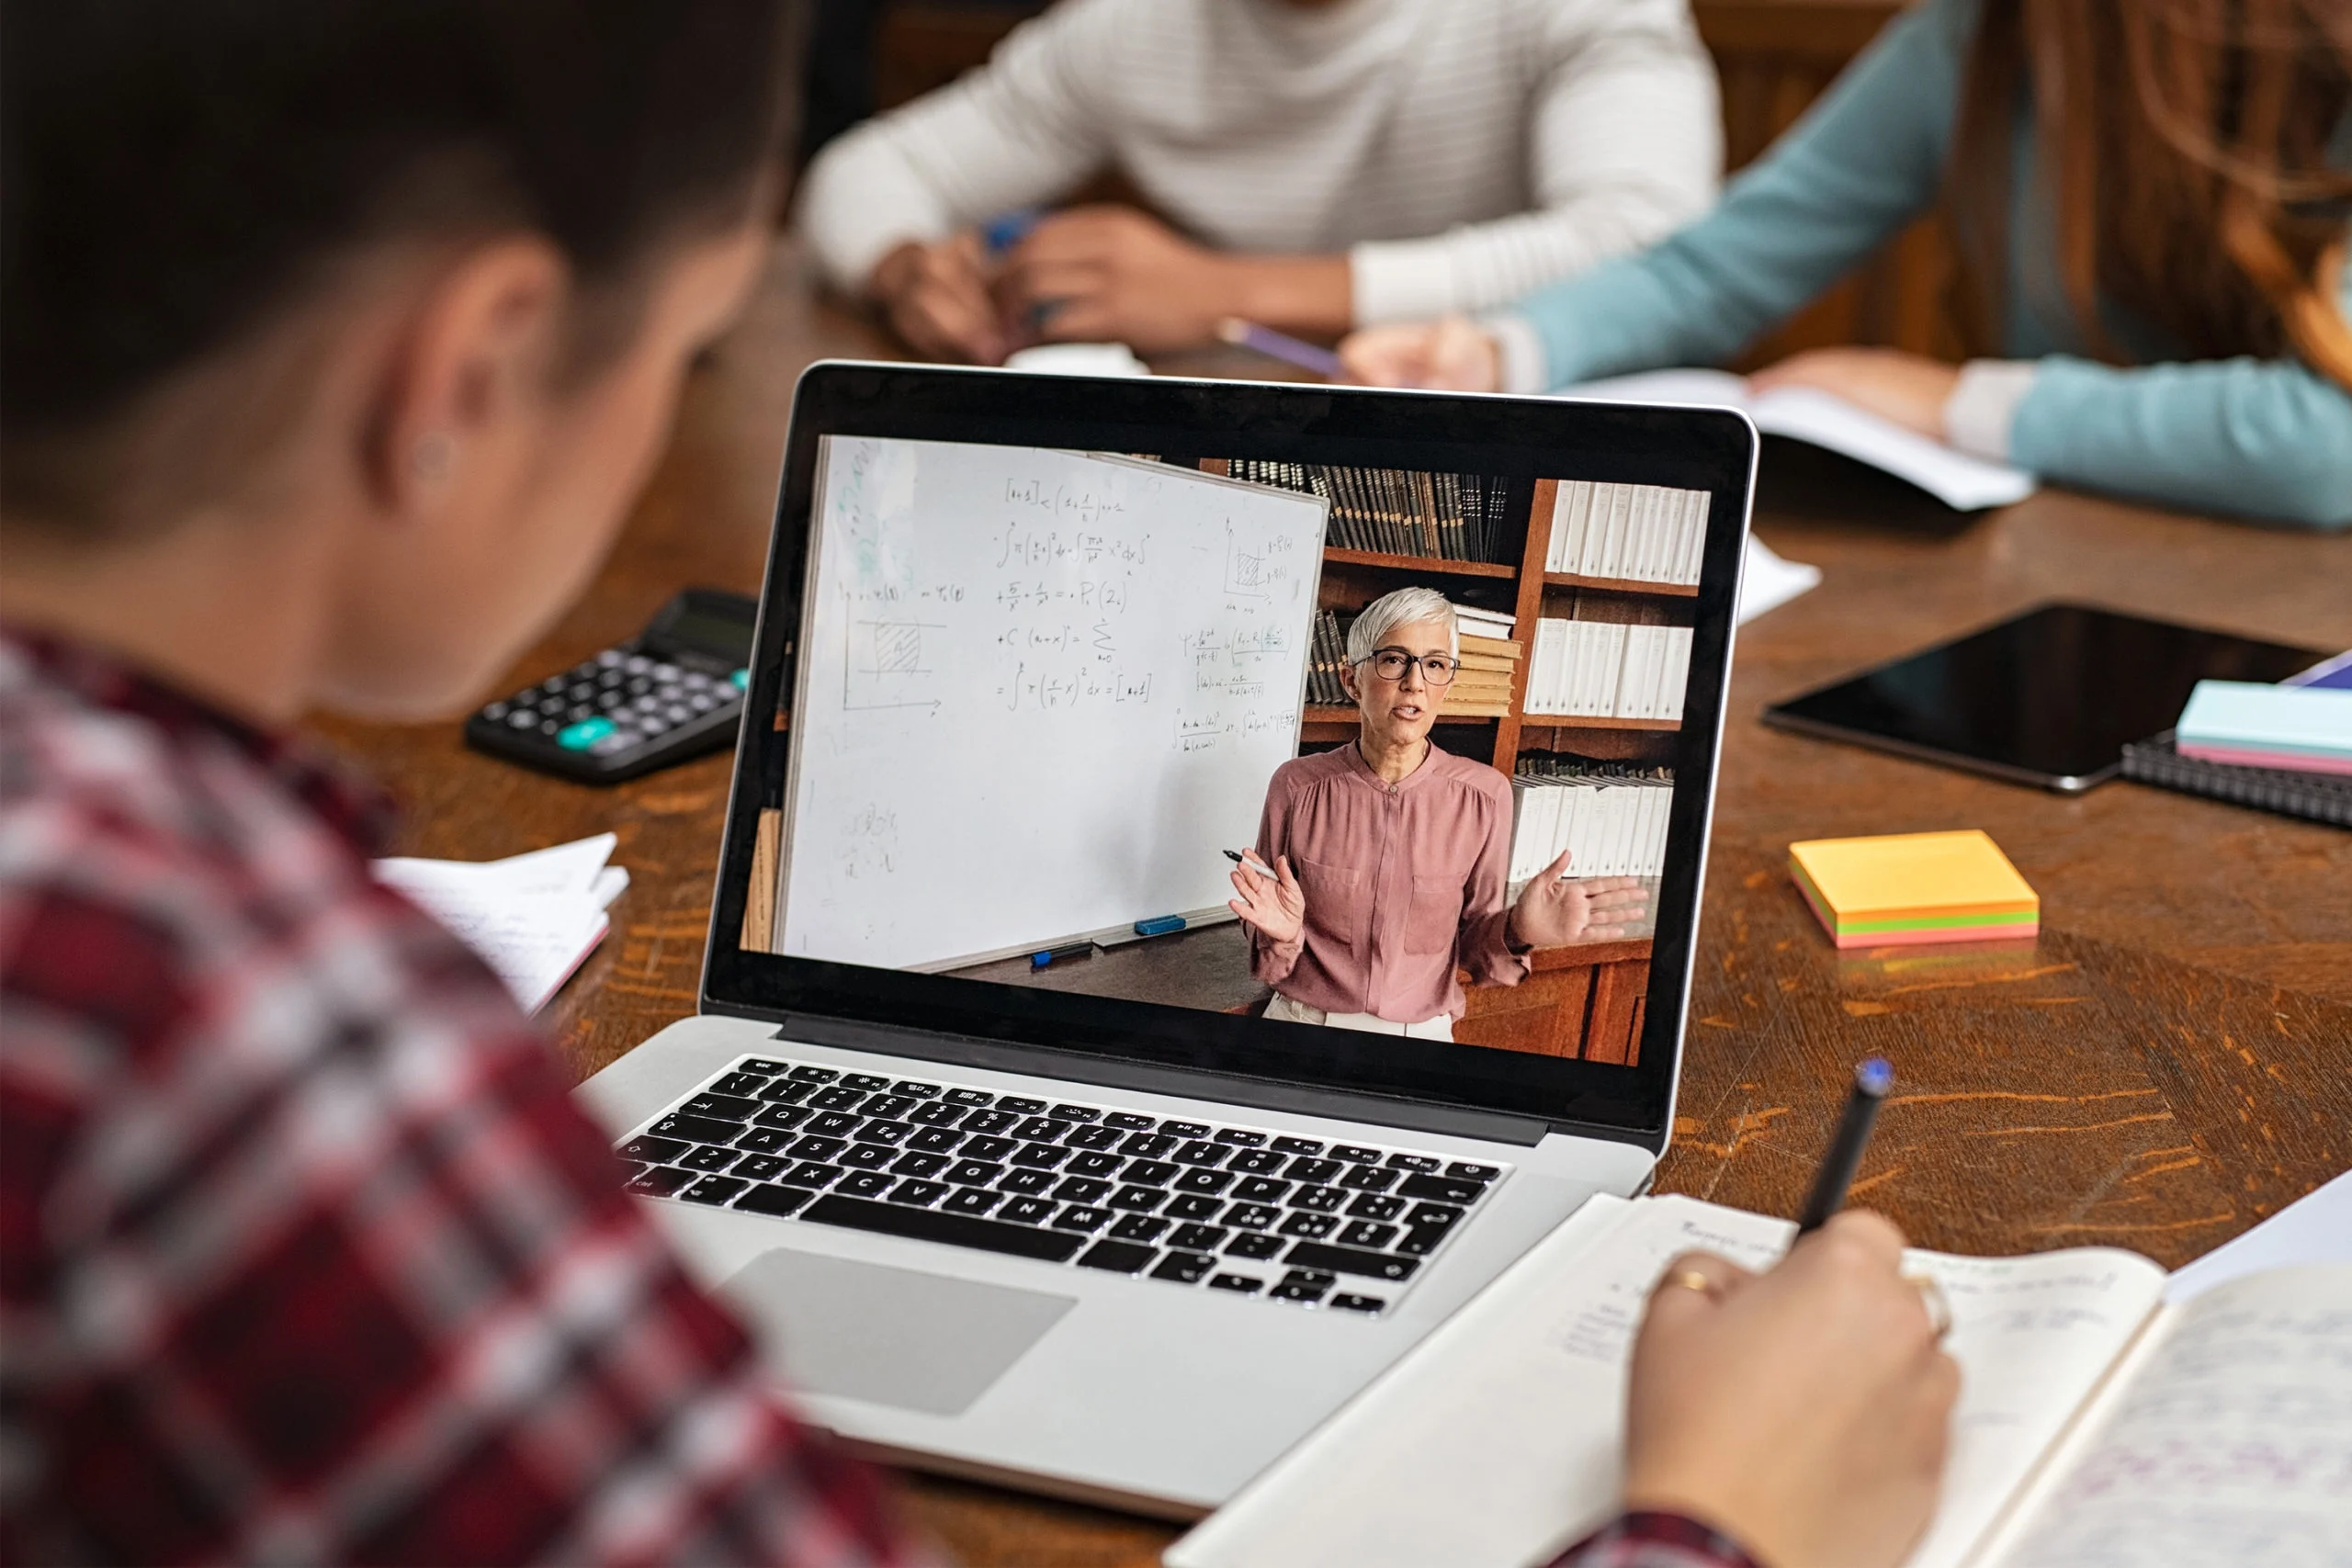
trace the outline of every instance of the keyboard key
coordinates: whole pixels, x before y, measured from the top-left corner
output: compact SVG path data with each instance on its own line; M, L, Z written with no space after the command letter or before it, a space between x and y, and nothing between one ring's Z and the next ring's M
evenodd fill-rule
M1125 1179L1130 1182L1158 1186L1165 1185L1178 1174L1181 1168L1166 1161L1138 1160L1130 1163L1122 1173Z
M1325 1304L1332 1309L1367 1314L1376 1314L1385 1308L1385 1299L1349 1292L1341 1292L1330 1296Z
M809 1205L801 1216L805 1221L877 1232L1057 1262L1066 1261L1084 1245L1083 1237L1067 1233L1031 1229L996 1220L933 1209L915 1209L827 1194Z
M1171 1157L1185 1165L1206 1167L1216 1165L1222 1161L1230 1151L1227 1146L1204 1139L1197 1139L1184 1144Z
M887 1089L890 1081L886 1077L869 1074L847 1074L840 1081L844 1087L864 1091L876 1091Z
M749 1184L735 1178L712 1175L704 1177L678 1194L681 1198L695 1202L715 1205L723 1205L745 1190Z
M699 1143L729 1144L744 1130L740 1124L716 1119L680 1113L672 1113L656 1122L649 1130L653 1135L685 1139Z
M1106 1124L1078 1127L1063 1141L1073 1148L1093 1151L1106 1150L1114 1147L1126 1134L1119 1128Z
M1341 1184L1351 1190L1384 1191L1393 1186L1403 1173L1392 1168L1360 1164L1341 1178Z
M1058 1179L1050 1171L1025 1168L1018 1168L1010 1171L994 1184L1001 1190L1018 1195L1033 1195L1044 1192L1053 1186Z
M1123 1153L1141 1158L1159 1159L1177 1146L1179 1139L1157 1134L1140 1133L1126 1139L1121 1146Z
M838 1182L835 1190L847 1196L858 1198L873 1198L880 1196L895 1185L897 1179L878 1170L852 1171Z
M933 1180L909 1179L901 1181L888 1192L888 1201L921 1207L936 1203L952 1190L947 1184Z
M962 1152L967 1157L992 1161L1003 1161L1021 1145L1014 1140L999 1136L979 1136L969 1139L963 1146Z
M901 1155L888 1167L893 1173L903 1176L927 1179L936 1177L949 1163L947 1156L920 1152L910 1152Z
M1406 1177L1396 1190L1402 1196L1451 1204L1467 1204L1475 1202L1486 1190L1484 1183L1470 1179L1415 1174Z
M1329 1151L1329 1157L1354 1164L1376 1163L1382 1158L1382 1152L1376 1148L1362 1145L1335 1145Z
M1040 1224L1051 1216L1059 1206L1051 1201L1032 1196L1016 1196L1007 1201L998 1213L1001 1219L1021 1224Z
M724 1170L739 1157L736 1150L714 1145L697 1145L675 1163L687 1169L702 1173L712 1173Z
M1244 1231L1236 1236L1224 1249L1227 1256L1246 1259L1260 1260L1276 1257L1287 1244L1279 1237Z
M946 1100L959 1105L970 1107L985 1107L993 1104L994 1096L987 1092L967 1089L959 1088L947 1090L943 1097Z
M1282 1212L1268 1205L1247 1204L1236 1204L1227 1212L1224 1217L1227 1224L1247 1229L1259 1230L1269 1228L1280 1219Z
M933 1100L920 1105L909 1115L909 1120L921 1125L947 1128L960 1122L969 1113L965 1107L946 1100Z
M1398 1226L1358 1219L1343 1227L1337 1238L1340 1245L1374 1249L1384 1248L1398 1233Z
M1181 1224L1170 1240L1170 1245L1174 1247L1193 1251L1215 1250L1222 1245L1229 1234L1225 1228L1203 1224Z
M898 1152L887 1145L860 1143L844 1149L838 1158L838 1162L854 1169L865 1170L878 1170L889 1165L898 1156Z
M1095 1122L1102 1114L1094 1108L1065 1103L1057 1103L1051 1106L1048 1112L1051 1116L1073 1122Z
M796 1158L830 1161L837 1158L846 1146L844 1141L839 1138L811 1134L804 1136L795 1143L788 1152Z
M1302 1303L1316 1303L1329 1291L1329 1286L1285 1280L1268 1292L1269 1299Z
M1177 1220L1202 1221L1215 1218L1224 1207L1221 1200L1198 1195L1186 1194L1174 1197L1161 1212Z
M1190 1122L1170 1120L1161 1122L1159 1129L1161 1134L1181 1139L1207 1139L1211 1129L1204 1124Z
M787 1073L789 1065L780 1061L760 1058L749 1058L739 1064L739 1070L750 1073L772 1076Z
M916 1100L910 1097L892 1093L876 1095L859 1108L866 1116L899 1120L916 1106Z
M890 1089L893 1093L915 1099L930 1099L938 1096L941 1090L939 1086L917 1081L899 1080L891 1084Z
M755 1127L739 1139L737 1146L746 1152L766 1155L777 1153L797 1143L797 1135L791 1132L779 1129Z
M754 1125L761 1128L788 1130L799 1128L813 1114L808 1108L786 1105L770 1104L753 1118Z
M1267 1134L1243 1129L1225 1128L1216 1132L1214 1137L1217 1142L1246 1148L1256 1148L1267 1144Z
M1110 1202L1112 1207L1126 1211L1147 1212L1157 1209L1169 1195L1162 1190L1149 1186L1129 1185L1121 1187L1112 1197Z
M1393 1281L1408 1280L1420 1265L1417 1259L1341 1247L1306 1239L1296 1244L1284 1256L1283 1262L1294 1269L1306 1268L1338 1273L1367 1276Z
M1054 1228L1087 1232L1097 1231L1113 1219L1112 1212L1099 1207L1084 1204L1069 1204L1052 1221Z
M1090 1177L1107 1177L1115 1173L1125 1162L1123 1157L1117 1155L1096 1152L1085 1152L1075 1155L1064 1168L1070 1174Z
M1308 1268L1293 1268L1286 1269L1283 1282L1322 1286L1327 1289L1338 1283L1338 1276L1331 1271Z
M1385 1165L1404 1171L1426 1173L1436 1172L1442 1164L1435 1156L1393 1152L1386 1156Z
M1014 1164L1034 1168L1051 1169L1057 1168L1069 1157L1070 1151L1057 1145L1042 1143L1031 1143L1023 1146L1012 1156Z
M1078 1266L1133 1275L1150 1265L1158 1257L1157 1249L1151 1247L1114 1240L1102 1240L1097 1242L1077 1259Z
M942 1154L954 1150L964 1139L964 1134L955 1130L943 1128L928 1128L918 1132L907 1139L904 1146L919 1152Z
M765 1155L756 1155L744 1156L734 1168L732 1174L751 1181L764 1182L773 1180L790 1168L792 1162L786 1158Z
M1296 1190L1289 1199L1289 1208L1317 1213L1330 1213L1336 1212L1346 1200L1347 1194L1340 1189L1306 1187Z
M820 1162L805 1161L797 1165L785 1178L786 1184L813 1188L822 1188L828 1186L842 1173L842 1168Z
M1198 1282L1214 1269L1216 1260L1212 1256L1195 1252L1171 1251L1160 1264L1151 1270L1151 1278L1173 1280L1188 1284Z
M815 1093L820 1086L813 1084L786 1079L779 1079L772 1082L755 1096L766 1103L798 1105Z
M1111 1183L1098 1179L1082 1178L1072 1178L1062 1180L1054 1190L1054 1195L1062 1201L1090 1204L1098 1201L1111 1190Z
M799 1066L790 1069L790 1077L795 1079L821 1084L832 1082L841 1076L834 1069L808 1066Z
M1104 1125L1126 1131L1137 1131L1148 1129L1155 1124L1155 1118L1130 1112L1109 1112L1103 1118Z
M1020 1123L1021 1116L1001 1109L973 1111L968 1115L963 1124L965 1130L971 1133L986 1134L1000 1134Z
M1261 1177L1254 1177L1242 1181L1233 1189L1231 1196L1238 1201L1268 1203L1277 1202L1291 1190L1292 1183Z
M734 1207L739 1210L779 1217L788 1216L803 1207L817 1195L807 1189L778 1185L760 1184L752 1187L736 1200Z
M684 1114L708 1117L729 1122L746 1122L760 1109L757 1101L744 1097L707 1093L695 1095L677 1109Z
M1114 1238L1126 1241L1144 1242L1155 1241L1169 1226L1169 1222L1161 1218L1142 1214L1130 1214L1117 1223L1111 1234Z
M627 1158L652 1163L666 1163L674 1159L693 1146L686 1142L647 1135L640 1135L622 1145L617 1152Z
M1005 1168L999 1164L965 1158L956 1161L945 1174L945 1179L960 1185L981 1186L993 1184L1004 1172Z
M866 1097L865 1092L842 1085L836 1085L819 1091L810 1097L808 1103L821 1110L839 1111L852 1110L859 1106Z
M1449 1229L1420 1226L1408 1228L1406 1234L1394 1245L1396 1252L1416 1257L1426 1256L1434 1251L1449 1233Z
M878 1120L865 1122L855 1131L854 1137L861 1142L896 1145L911 1135L915 1130L910 1124L895 1121Z
M1184 1171L1172 1184L1175 1190L1181 1192L1215 1195L1222 1192L1234 1180L1230 1173L1210 1169L1196 1168Z
M810 1135L831 1137L845 1137L857 1128L861 1119L853 1113L839 1111L830 1111L815 1116L802 1129Z
M1004 1201L1004 1195L980 1188L964 1187L956 1190L940 1207L946 1212L967 1214L985 1214Z
M1414 1205L1406 1222L1413 1225L1442 1228L1454 1224L1464 1216L1464 1211L1460 1208L1442 1204L1424 1202Z
M1228 1164L1227 1168L1245 1175L1264 1176L1279 1172L1291 1157L1274 1149L1249 1149L1237 1154Z
M752 1097L769 1082L765 1076L738 1071L727 1075L710 1086L710 1092L722 1095Z
M1394 1220L1406 1207L1405 1201L1397 1197L1367 1193L1359 1195L1348 1204L1346 1213L1354 1217L1376 1221Z
M1051 1142L1058 1140L1072 1128L1069 1122L1045 1116L1030 1116L1012 1130L1009 1135L1033 1142Z
M1220 1273L1212 1277L1209 1281L1210 1288L1244 1294L1252 1294L1262 1289L1262 1281L1244 1276L1227 1273Z
M697 1179L695 1173L674 1167L658 1166L648 1168L630 1179L627 1184L628 1190L643 1194L665 1197L673 1196Z
M1340 1161L1324 1158L1300 1157L1292 1161L1284 1174L1295 1180L1317 1184L1328 1183L1340 1175L1344 1168Z
M1336 1228L1339 1223L1333 1216L1310 1213L1294 1212L1287 1216L1280 1228L1282 1234L1292 1236L1319 1239L1328 1235Z
M1319 1142L1303 1138L1284 1136L1273 1138L1270 1146L1272 1150L1285 1155L1312 1156L1322 1155L1325 1145Z

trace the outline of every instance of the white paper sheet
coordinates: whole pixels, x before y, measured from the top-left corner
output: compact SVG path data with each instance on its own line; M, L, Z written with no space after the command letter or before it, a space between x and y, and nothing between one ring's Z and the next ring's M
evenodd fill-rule
M2182 1303L2233 1280L2275 1268L2301 1264L2352 1263L2352 1171L2339 1176L2261 1224L2171 1274L2166 1291L2167 1300Z
M475 863L398 856L375 863L377 879L401 891L451 931L496 972L525 1012L537 1012L610 931L605 911L629 883L627 870L606 863L618 840L608 833L493 862Z
M1746 543L1746 558L1737 606L1737 622L1742 626L1812 590L1823 580L1820 569L1809 564L1788 561L1750 534Z

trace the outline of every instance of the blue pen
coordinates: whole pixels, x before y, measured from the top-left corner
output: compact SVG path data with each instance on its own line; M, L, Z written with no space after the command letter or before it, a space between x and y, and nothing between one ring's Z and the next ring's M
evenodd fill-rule
M1000 214L985 222L980 229L983 243L991 256L1001 256L1019 243L1036 225L1043 214L1037 209L1024 208Z

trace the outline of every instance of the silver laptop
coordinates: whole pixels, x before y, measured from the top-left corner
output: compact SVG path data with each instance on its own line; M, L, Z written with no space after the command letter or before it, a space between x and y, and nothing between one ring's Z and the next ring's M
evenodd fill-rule
M1215 1507L1594 1193L1643 1189L1670 1129L1757 441L1736 413L1169 379L1110 381L833 363L802 378L793 412L697 1014L665 1030L582 1086L646 1201L697 1273L738 1306L814 1419L888 1460L1181 1518ZM1261 1017L1273 994L1232 910L1229 856L1257 842L1270 777L1292 757L1352 745L1353 713L1331 703L1344 618L1381 592L1431 583L1519 651L1538 717L1487 716L1504 651L1475 644L1436 744L1477 762L1515 761L1510 891L1567 847L1577 870L1643 877L1651 914L1635 937L1542 953L1521 985L1469 987L1462 1017L1404 1034ZM1431 877L1401 945L1447 951L1464 900ZM1307 942L1387 964L1374 933L1317 925ZM1543 586L1521 581L1531 529L1548 535ZM1325 890L1358 873L1315 867Z

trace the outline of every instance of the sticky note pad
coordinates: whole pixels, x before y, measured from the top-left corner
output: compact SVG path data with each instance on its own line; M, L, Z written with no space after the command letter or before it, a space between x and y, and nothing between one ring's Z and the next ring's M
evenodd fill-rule
M2176 729L2175 747L2181 756L2248 766L2352 774L2352 692L2316 685L2281 686L2207 680L2198 683Z
M1972 830L1812 840L1791 844L1791 874L1815 913L1840 948L2030 937L2038 931L2040 899L1986 833Z

